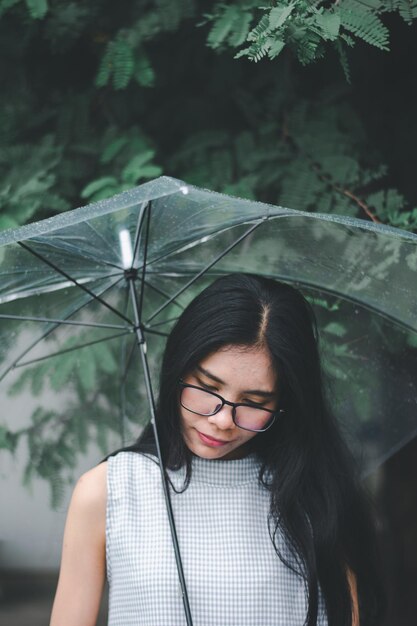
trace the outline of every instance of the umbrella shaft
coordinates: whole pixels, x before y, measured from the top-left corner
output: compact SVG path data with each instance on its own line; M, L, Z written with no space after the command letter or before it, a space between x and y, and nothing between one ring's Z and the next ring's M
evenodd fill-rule
M140 352L144 372L145 384L151 412L151 421L153 429L159 462L167 512L168 516L179 578L181 586L183 601L187 624L187 626L192 626L192 620L182 563L171 502L166 478L164 470L155 417L155 404L149 368L146 351L146 342L143 333L141 324L136 290L133 276L127 276L134 315L135 325L135 331Z

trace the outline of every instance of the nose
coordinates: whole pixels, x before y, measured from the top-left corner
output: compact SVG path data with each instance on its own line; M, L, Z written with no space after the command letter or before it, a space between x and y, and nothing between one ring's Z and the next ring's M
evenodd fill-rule
M232 415L233 407L224 405L220 411L214 415L207 417L208 421L215 426L220 430L227 430L235 428Z

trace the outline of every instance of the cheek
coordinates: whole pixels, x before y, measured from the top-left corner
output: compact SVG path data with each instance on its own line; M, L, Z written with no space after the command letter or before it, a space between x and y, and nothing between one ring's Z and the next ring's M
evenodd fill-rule
M188 427L192 425L197 417L197 416L187 411L181 407L179 409L179 421L181 429L183 430Z
M242 429L241 431L243 434L241 441L244 442L250 441L251 440L255 438L258 434L259 433L249 432L251 431L246 431Z

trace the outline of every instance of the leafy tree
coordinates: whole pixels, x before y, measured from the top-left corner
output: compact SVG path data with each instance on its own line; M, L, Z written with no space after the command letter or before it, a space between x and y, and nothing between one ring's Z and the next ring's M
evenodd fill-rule
M129 0L121 6L108 0L93 0L88 3L59 0L0 0L0 69L2 96L0 103L0 228L15 226L109 196L164 173L213 189L303 210L346 214L413 230L417 228L417 189L411 166L417 128L407 75L410 57L415 53L416 0L297 0L260 3L256 0L214 2L153 0ZM103 369L104 360L93 350L84 358L89 377L73 383L77 394L99 409L92 410L87 424L73 406L61 417L39 408L30 427L18 432L0 428L0 446L11 451L25 437L31 450L27 475L53 476L54 499L60 494L59 476L90 436L98 440L105 451L105 433L114 426L111 408L117 404L117 389L109 391L110 405L97 404L97 388L110 390L111 371ZM71 373L72 361L68 355L56 371L45 365L15 384L32 388L34 394L46 379L59 391ZM329 321L328 332L339 337L343 351L344 333ZM395 87L387 90L386 69ZM323 303L323 309L330 313L334 303ZM404 42L405 56L401 58L399 41ZM397 42L389 53L391 36ZM50 439L44 434L54 425Z

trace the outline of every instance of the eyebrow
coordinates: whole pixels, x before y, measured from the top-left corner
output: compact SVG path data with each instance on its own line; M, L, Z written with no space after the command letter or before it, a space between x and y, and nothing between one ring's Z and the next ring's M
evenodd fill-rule
M244 390L243 393L261 396L261 397L268 398L275 396L275 391L269 391L253 389L251 390ZM222 380L199 365L197 365L196 368L198 371L214 381L220 384L225 384Z

